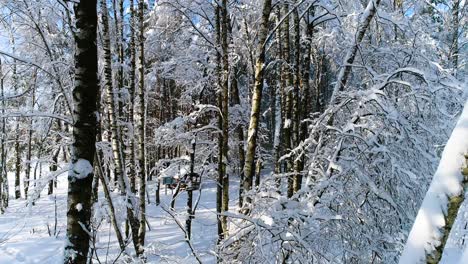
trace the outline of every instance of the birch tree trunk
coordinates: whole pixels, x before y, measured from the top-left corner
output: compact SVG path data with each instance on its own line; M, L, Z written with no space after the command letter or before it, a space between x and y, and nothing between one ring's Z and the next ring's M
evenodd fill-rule
M71 163L72 163L68 176L67 225L67 241L65 248L64 263L71 263L86 264L89 248L90 233L91 201L93 174L93 162L95 154L96 130L97 123L96 110L96 103L98 90L97 73L97 48L96 43L97 19L96 0L88 0L75 3L74 8L76 20L75 45L75 86L73 90L73 114L74 118L73 129L73 138Z
M120 136L120 130L117 123L118 119L117 115L118 107L112 81L112 69L111 54L109 30L108 10L106 0L101 0L102 35L103 41L104 63L104 88L106 92L106 101L109 115L109 119L111 134L111 143L114 161L114 177L118 179L120 191L124 194L126 193L123 172L124 168Z
M139 214L138 249L137 253L140 257L144 253L144 249L146 228L146 202L145 198L146 192L146 183L145 160L146 153L145 152L145 100L144 65L145 61L144 52L144 0L139 0L139 53L139 70L138 105L136 113L138 148L138 168L139 190Z
M262 14L261 23L259 33L259 40L257 48L257 56L255 66L255 79L251 105L252 105L249 124L247 142L246 158L244 168L245 177L244 184L244 191L247 192L251 190L255 171L254 161L256 152L260 111L262 96L264 71L265 67L265 44L269 28L269 19L272 7L272 0L264 0ZM245 206L250 206L251 200L247 195L244 200ZM248 210L245 211L247 214Z
M49 166L49 170L52 174L57 171L58 167L57 162L58 164L58 157L60 152L60 148L56 148L58 149L55 149L52 155L52 158ZM54 184L56 181L55 177L54 179L50 179L48 183L48 195L52 195L54 190ZM60 139L58 136L56 136L55 141L55 142L57 145Z
M115 29L116 29L116 43L118 56L118 60L117 83L117 90L119 91L119 95L123 88L124 84L123 66L124 62L124 52L123 43L124 39L123 32L123 23L124 19L123 8L123 0L113 0ZM118 109L118 118L122 117L122 113L123 107L122 102L120 99L118 105L117 111ZM116 11L119 10L119 12ZM122 138L119 139L122 140Z
M116 101L116 111L117 123L122 121L123 113L123 102L121 98L124 87L124 73L123 69L124 61L124 48L123 44L124 42L123 23L124 19L123 8L123 0L113 0L113 10L115 27L116 45L116 51L118 56L117 79L115 93L114 97ZM124 136L123 138L124 129L119 126L118 128L120 137L119 135L120 146L123 147L124 145ZM122 147L121 153L123 165L123 169L125 169L125 152Z
M104 79L109 120L111 132L111 143L113 152L115 167L114 173L118 180L121 193L122 196L126 196L127 204L127 219L132 231L132 238L135 249L138 255L141 250L139 235L139 224L134 212L137 205L134 200L135 193L133 189L128 190L127 185L127 181L125 172L124 157L121 142L121 131L118 126L118 117L117 112L119 107L116 98L112 84L112 72L109 28L108 11L106 1L102 0L101 3L103 31L104 68ZM126 228L128 231L128 223Z

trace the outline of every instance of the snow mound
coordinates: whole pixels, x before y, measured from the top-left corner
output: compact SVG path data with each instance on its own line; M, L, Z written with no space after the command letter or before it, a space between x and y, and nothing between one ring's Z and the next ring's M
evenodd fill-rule
M93 173L93 167L89 161L85 159L78 159L76 162L71 164L71 169L70 167L73 176L78 179L83 179L87 177Z

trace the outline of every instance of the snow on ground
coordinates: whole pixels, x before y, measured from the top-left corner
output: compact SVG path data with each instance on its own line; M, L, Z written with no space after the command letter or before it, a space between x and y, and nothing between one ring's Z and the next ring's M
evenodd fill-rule
M434 176L428 191L424 199L410 233L403 253L400 259L400 264L412 264L425 262L425 251L435 247L435 237L441 237L440 228L444 226L444 213L446 210L447 198L458 194L463 191L461 183L462 178L461 169L465 164L464 154L468 152L468 100L463 111L448 141L444 150L437 170ZM451 246L447 252L450 252L449 256L445 256L447 263L457 263L456 255L460 255L461 252L457 254L452 251L456 251ZM464 211L462 209L458 218L464 215Z
M66 173L58 177L58 187L55 195L47 196L47 189L43 190L40 198L34 206L26 206L25 198L14 200L14 181L13 174L9 174L10 198L10 204L4 215L0 215L0 263L42 263L55 264L62 263L63 252L66 230L66 201L67 177ZM184 238L184 234L171 216L155 204L154 182L149 182L149 196L151 204L147 205L147 219L151 230L147 231L146 242L146 251L149 263L197 263ZM216 186L214 182L209 180L205 180L202 184L201 198L192 227L192 242L196 252L204 263L215 263L214 249L217 237L216 212ZM101 263L113 263L119 254L119 247L110 222L104 220L100 226L97 239L96 248ZM186 197L186 192L181 192L176 202L176 211L181 222L185 225ZM238 182L231 181L231 209L236 211L236 205ZM166 208L170 208L171 190L166 194L162 186L161 195L161 204ZM115 193L115 204L118 214L122 215L124 211L123 203L119 202L118 195ZM54 228L55 222L55 200L57 207L57 229ZM194 205L200 192L194 190ZM132 242L128 247L130 254L134 252ZM124 257L120 256L117 263L122 262ZM100 200L104 202L104 197L101 191ZM105 214L105 210L100 210L97 214ZM54 236L54 230L57 230L58 236ZM122 220L122 232L125 230Z

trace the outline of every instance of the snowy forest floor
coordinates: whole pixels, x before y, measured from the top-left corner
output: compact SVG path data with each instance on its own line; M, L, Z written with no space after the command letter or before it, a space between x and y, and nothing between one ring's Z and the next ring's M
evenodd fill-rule
M27 202L24 198L16 200L12 196L14 192L14 175L9 175L10 197L10 204L5 213L0 216L0 263L63 263L63 252L66 230L66 212L67 174L65 173L58 177L58 187L53 195L47 196L47 187L42 191L41 196L36 202L34 206L27 206ZM149 263L197 263L184 238L184 233L178 226L173 217L166 212L159 206L155 206L155 182L149 182L149 197L151 203L147 205L147 220L150 227L146 237L146 253ZM192 241L195 251L200 257L203 263L214 263L216 259L213 251L215 247L217 236L216 213L216 187L215 182L207 180L202 185L201 197L192 226ZM100 224L96 245L99 261L94 258L94 263L113 263L119 257L116 263L123 262L125 257L119 256L120 250L110 221L105 220ZM187 192L181 192L176 201L175 211L180 222L184 225L187 197ZM231 210L236 210L238 187L238 181L231 181ZM161 204L163 208L169 209L172 196L170 189L165 195L164 187L161 187ZM123 220L124 204L119 201L118 193L113 193L117 214ZM199 197L199 191L193 191L194 205ZM106 217L107 213L98 210L95 214L99 217ZM129 252L133 254L133 246L130 242L127 248ZM105 202L102 191L100 191L100 201ZM55 212L57 212L57 226L55 230ZM107 210L107 206L100 206L101 210ZM56 229L58 236L52 235ZM125 224L121 224L123 233Z

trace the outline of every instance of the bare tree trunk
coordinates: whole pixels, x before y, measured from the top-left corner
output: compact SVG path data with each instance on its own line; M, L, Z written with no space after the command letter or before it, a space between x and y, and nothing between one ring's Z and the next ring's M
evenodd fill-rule
M97 202L99 197L98 191L99 187L100 177L99 173L102 173L104 177L108 177L103 170L102 166L98 166L104 159L104 154L102 148L97 151L97 157L98 161L95 160L95 171L100 170L94 176L92 187L92 202L93 204ZM99 91L97 95L96 106L97 110L99 114L97 127L96 132L96 142L103 142L106 140L105 136L103 132L105 130L104 123L104 107L105 107L102 103L102 91ZM111 186L110 183L107 187Z
M29 198L28 197L28 194L30 182L31 166L32 151L32 147L33 127L32 129L33 122L32 117L29 122L28 140L26 156L26 160L25 177L23 184L24 186L25 199ZM33 77L34 81L32 89L31 108L31 109L35 109L34 108L36 97L36 75L37 73L36 70Z
M20 139L19 122L19 117L17 120L15 131L16 131L15 142L14 147L16 160L15 161L15 199L20 199L21 197L20 179L21 167L21 159L20 142L19 144Z
M139 3L139 68L138 105L136 113L138 148L138 168L139 190L139 217L138 246L137 254L141 257L144 252L144 250L146 227L146 201L145 197L146 193L146 183L145 160L146 153L145 152L145 99L144 66L145 61L144 52L144 1L140 0Z
M160 192L161 184L159 176L159 170L157 170L155 174L157 177L157 183L155 196L155 200L156 206L159 206L160 204ZM160 160L161 158L161 146L158 145L156 148L157 148L156 160Z
M217 221L217 225L218 243L223 240L224 230L221 214L222 214L223 186L223 133L218 133L218 173L217 184L216 203ZM218 80L218 108L222 111L223 98L222 89L223 84L222 83L223 76L222 69L222 55L220 50L221 42L222 29L221 28L221 8L218 4L215 8L216 18L215 22L216 32L216 42L217 46L216 55L216 60L217 66L216 68ZM219 113L218 124L219 129L222 131L223 125L223 117L222 113L223 112Z
M120 130L117 125L118 119L117 115L118 107L112 83L112 68L110 44L108 11L106 1L107 0L101 0L102 35L103 41L104 63L104 88L106 92L106 102L108 107L110 128L111 130L111 143L114 160L114 171L115 177L118 179L120 191L124 194L126 193L123 172L124 168L120 136Z
M60 150L60 148L57 148L53 153L51 163L49 167L50 172L56 172L58 167L57 162L58 164L58 158ZM53 194L54 186L54 182L57 180L55 179L50 179L48 185L48 195L49 195ZM56 139L56 142L58 142L58 136Z
M112 84L112 70L110 48L109 23L107 5L105 0L101 0L101 5L102 15L104 51L104 78L106 93L108 113L111 130L111 135L112 149L114 157L115 168L114 173L119 182L121 194L126 197L127 203L127 219L132 231L132 236L133 244L137 253L140 252L140 245L138 227L138 222L135 216L134 212L136 205L133 198L134 196L134 189L127 190L127 187L125 171L125 162L121 142L121 131L117 125L119 108ZM127 224L126 232L128 235L128 224Z
M261 158L257 158L256 164L255 175L255 187L258 187L260 185L261 177L261 172L263 165L262 160Z
M304 89L303 96L302 105L303 109L302 114L302 118L308 118L311 112L316 111L313 109L311 92L312 92L310 84L310 74L312 46L313 31L314 29L313 22L306 20L306 38L304 50L303 54L304 62L302 70L302 81ZM302 134L301 138L304 139L307 137L307 126L305 123L302 127ZM312 18L315 13L313 8L312 11ZM308 13L307 20L310 16Z
M239 175L240 179L239 188L239 195L238 199L239 203L239 208L243 207L243 189L244 173L243 168L245 161L244 138L244 127L242 123L241 123L236 126L235 131L236 136L237 134L237 140L239 160ZM239 91L238 76L238 69L236 64L232 69L231 88L230 92L232 96L229 98L231 103L231 108L237 105L241 108L241 103ZM232 42L232 24L229 18L228 14L226 14L227 23L226 25L228 32L229 41Z
M88 255L90 235L91 199L93 175L93 162L95 154L96 130L97 123L96 110L96 103L98 90L97 71L97 48L96 43L97 19L96 0L78 1L74 6L76 21L75 41L76 45L75 56L75 86L73 90L74 115L72 154L71 161L72 165L68 175L67 226L67 241L65 248L64 263L86 264Z
M124 61L123 36L123 0L113 0L113 9L115 26L116 34L116 44L117 48L116 49L118 56L118 60L119 66L118 64L117 79L117 90L119 93L119 95L122 90L124 85L123 66ZM123 111L122 101L119 100L119 102L117 105L118 117L122 117L122 109ZM119 10L119 12L116 11Z
M3 213L8 205L8 181L6 167L6 149L5 145L6 137L6 127L5 108L5 100L1 100L1 111L2 117L1 122L0 145L0 204L0 213ZM4 96L4 77L2 67L2 62L0 57L0 97L3 98Z
M340 91L343 91L346 85L346 83L351 72L352 66L360 44L361 43L368 28L376 12L381 0L369 0L368 4L362 15L362 16L359 22L356 34L355 41L350 48L347 53L337 77L337 81L333 93L332 98L330 102L334 102L336 94Z
M128 122L129 126L132 126L128 144L129 152L129 170L130 188L133 194L136 192L136 187L135 164L135 153L134 126L134 108L135 102L136 70L136 42L135 38L136 30L136 16L134 8L134 0L131 0L130 6L131 20L130 22L131 26L131 32L130 43L129 47L130 51L130 67L129 78L130 83L129 87L130 101L128 108Z
M193 190L192 188L188 188L187 192L188 196L187 203L187 209L186 230L186 239L190 240L191 239L192 221L193 217L194 219L193 200ZM190 168L190 173L189 178L190 184L193 184L192 180L193 180L194 171L195 163L196 139L196 134L194 138L192 141L192 149L190 155L190 161L191 159ZM187 186L190 187L192 186Z
M115 90L116 94L114 97L116 101L117 122L121 121L124 116L123 111L123 101L119 98L121 98L124 87L124 67L123 69L124 61L124 45L123 47L124 39L124 34L123 30L124 16L123 11L124 13L123 4L124 0L113 0L113 9L115 26L116 34L116 50L118 54L118 59L117 82L117 89ZM124 135L123 137L124 129L119 126L119 138L121 149L121 153L123 165L123 170L125 170L125 163L126 157L125 152L122 147L124 146ZM116 11L119 10L119 12Z
M289 12L289 6L286 2L283 7L283 13L287 16L284 20L283 27L283 33L284 33L282 41L283 41L283 64L284 66L282 72L283 78L286 82L283 95L284 97L282 101L284 106L283 134L284 151L286 153L291 150L291 146L293 142L292 135L293 137L293 118L292 114L293 100L293 95L294 83L292 71L291 55L290 42L290 33L289 29L290 25ZM293 193L293 185L294 177L289 173L287 179L288 185L287 196L291 197ZM286 165L285 172L291 172L293 168L292 157L291 157L286 160Z
M459 45L458 46L459 29L460 25L459 20L459 14L460 4L461 0L454 0L453 2L452 17L452 29L453 29L451 45L450 52L450 59L451 59L454 71L454 75L456 75L458 67Z
M244 127L242 123L236 126L235 133L237 134L238 142L238 151L240 168L239 177L240 175L239 198L239 208L241 208L243 204L243 187L244 175L243 166L245 162L244 138ZM236 67L234 67L233 72L233 77L231 81L232 106L238 105L240 107L241 102L240 101L239 89L238 84L237 78Z
M272 0L264 0L262 14L262 18L259 33L259 42L257 48L257 57L255 65L255 79L252 98L252 106L248 131L247 144L246 159L244 167L245 178L244 183L244 191L247 192L251 190L255 170L254 161L256 152L260 111L262 96L265 61L265 42L268 34L269 24L269 19L272 7ZM250 205L251 199L246 196L244 201L246 205ZM245 210L246 214L249 210Z
M222 126L222 156L221 160L222 166L221 174L223 188L222 207L221 211L224 213L228 211L229 207L229 176L227 172L228 151L229 127L229 108L228 110L229 102L228 94L229 90L229 65L228 34L228 28L229 28L227 4L227 0L222 0L221 15L221 21L222 25L221 36L222 62L222 66L223 68L221 93L222 99L221 109L223 121ZM221 217L224 236L226 238L228 229L226 215Z
M275 98L274 117L275 121L274 132L273 148L274 166L274 174L281 174L281 164L280 160L281 152L281 143L280 138L283 130L282 105L281 101L282 97L283 90L282 69L282 62L278 70L278 83L275 90ZM278 51L277 56L279 61L282 61L283 52L282 37L282 28L279 24L281 20L281 8L278 6L276 9L276 22L278 26L278 30L276 34L277 38L277 46ZM279 177L277 180L277 187L279 188L281 185L281 180Z
M102 184L104 194L108 203L109 208L110 212L111 220L119 245L121 251L124 252L126 248L119 225L116 218L115 211L115 210L108 186L109 186L109 184L108 180L103 173L102 168L102 166L99 158L96 154L97 170L97 174Z
M19 126L20 118L17 118L16 121L14 145L15 159L15 199L21 198L20 180L21 164L21 156L19 140L20 140L20 131ZM13 87L15 92L18 92L19 87L18 86L17 63L16 59L13 62L12 76L13 82ZM14 53L15 51L15 39L13 35L11 35L10 40L12 47ZM19 103L15 103L15 107L19 107Z
M299 145L300 141L300 121L301 113L299 92L300 88L301 78L300 64L301 62L300 58L301 54L300 39L300 20L297 8L294 12L294 22L295 36L294 40L295 54L295 60L294 83L293 101L292 112L292 147L295 148ZM294 159L293 166L294 173L293 186L293 193L295 193L301 188L302 182L302 161L301 156L296 154L297 155L293 155Z

